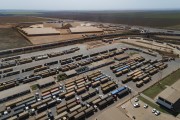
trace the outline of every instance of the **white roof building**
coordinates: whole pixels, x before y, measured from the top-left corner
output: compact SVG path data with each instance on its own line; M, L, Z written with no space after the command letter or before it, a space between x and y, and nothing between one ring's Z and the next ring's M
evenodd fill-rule
M60 32L53 28L49 27L45 28L22 28L22 30L26 35L31 36L46 35L60 35Z
M79 27L74 27L70 28L71 33L88 33L99 32L103 32L103 29L95 27L89 26L77 26Z

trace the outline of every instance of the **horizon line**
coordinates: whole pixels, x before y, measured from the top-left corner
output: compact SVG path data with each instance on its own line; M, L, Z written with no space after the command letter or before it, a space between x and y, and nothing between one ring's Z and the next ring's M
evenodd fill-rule
M70 10L51 10L39 9L35 10L31 9L0 9L0 11L13 11L11 10L17 11L176 11L180 10L180 8L178 9L126 9L122 10L124 9L120 10L122 9L117 10L119 9L115 9L113 10L113 9L95 10L91 9L93 10L74 10L72 9L73 10L68 9Z

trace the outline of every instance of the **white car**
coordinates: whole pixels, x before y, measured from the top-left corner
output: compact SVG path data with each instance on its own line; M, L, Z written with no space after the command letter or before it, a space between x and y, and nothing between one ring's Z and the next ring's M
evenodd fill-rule
M53 99L57 98L55 97L57 96L53 96Z
M34 108L30 110L30 113L33 114L35 113L35 109Z
M79 97L76 97L76 100L79 100Z
M154 113L158 110L154 109L153 108L152 113Z
M94 105L94 108L97 109L97 107L98 106Z
M145 103L144 108L147 109L148 107L147 103L146 105Z
M59 103L63 100L59 98L56 98L56 101Z
M134 101L137 102L140 100L137 98L136 97Z
M29 110L29 109L28 105L26 108L25 106L25 110Z
M4 115L7 115L8 113L8 111L4 111Z
M139 103L135 103L133 106L136 108L140 107L140 104Z
M99 95L100 98L103 98L103 95Z
M96 88L96 91L99 92L99 90L100 89Z
M85 105L88 107L90 107L90 105L88 104Z
M160 113L157 109L155 113L156 116L160 115Z

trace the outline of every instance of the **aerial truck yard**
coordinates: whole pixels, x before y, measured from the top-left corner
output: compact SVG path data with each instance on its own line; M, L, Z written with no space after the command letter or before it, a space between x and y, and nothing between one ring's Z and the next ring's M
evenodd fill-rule
M97 1L92 0L91 3L89 1L85 4L79 0L70 8L65 4L72 4L72 2L62 0L58 7L51 1L48 0L40 5L39 1L31 0L28 7L24 2L21 3L29 9L36 9L34 10L25 10L20 5L18 10L16 3L12 2L11 11L7 5L6 1L1 3L2 11L0 8L0 39L1 43L0 48L0 120L121 120L180 120L180 113L180 44L179 17L179 5L176 9L163 5L161 0L156 3L159 8L154 8L154 3L147 1L145 2L148 6L144 4L144 0L140 0L140 5L129 5L134 1L127 0L128 5L125 2L112 0L111 2L101 0ZM54 10L49 6L53 4ZM97 2L98 8L93 3ZM149 9L144 9L144 5ZM112 4L114 9L110 7ZM178 5L177 1L173 0Z

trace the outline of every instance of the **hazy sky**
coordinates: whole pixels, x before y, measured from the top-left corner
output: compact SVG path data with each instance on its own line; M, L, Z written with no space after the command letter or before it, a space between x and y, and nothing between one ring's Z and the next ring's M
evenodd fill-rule
M180 0L0 0L0 9L17 9L40 10L140 10L144 9L146 10L153 9L151 10L162 9L180 9Z

